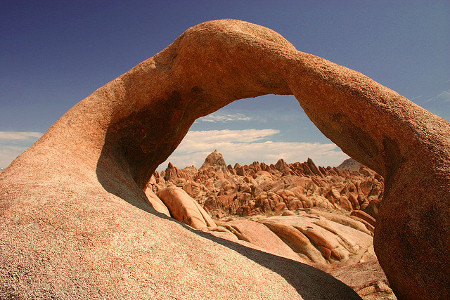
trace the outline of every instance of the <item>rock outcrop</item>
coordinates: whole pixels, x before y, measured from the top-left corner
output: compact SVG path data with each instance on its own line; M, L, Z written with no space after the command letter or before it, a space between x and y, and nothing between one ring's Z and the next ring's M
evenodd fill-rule
M196 229L200 229L210 227L216 227L215 223L206 211L192 198L184 191L176 187L168 187L158 192L157 196L162 200L170 212L170 215L177 220L186 224Z
M222 154L215 150L215 151L208 155L199 170L203 170L208 169L212 167L216 174L219 170L223 172L228 173L229 171L226 164Z
M374 213L374 209L379 207L383 190L383 179L376 173L365 167L357 171L340 170L329 167L317 167L311 159L303 163L298 162L289 164L282 160L278 161L276 165L268 165L264 163L254 162L250 165L243 165L227 166L224 157L216 150L207 157L202 167L198 171L193 167L179 169L170 163L166 170L159 173L155 172L154 177L165 177L165 181L160 180L150 187L155 190L163 189L171 185L176 185L184 190L207 210L212 216L235 215L243 216L273 212L278 213L288 210L297 210L315 207L345 211L362 210L370 214ZM372 217L377 218L375 213Z
M226 222L220 222L221 226L225 228L233 234L240 240L244 241L256 246L265 251L294 260L304 262L286 243L276 234L272 232L269 228L258 222L242 219L237 219Z
M325 271L348 284L364 299L396 299L376 258L373 247L371 234L366 229L363 224L337 212L333 213L328 213L314 209L308 209L295 212L290 211L290 215L274 216L255 215L248 217L229 217L216 222L219 226L208 232L214 235L249 247L305 263Z
M341 170L358 171L363 165L355 160L351 158L350 158L342 162L338 167L337 165L337 169Z
M329 167L325 168L316 166L311 159L304 163L289 164L280 159L273 167L264 163L254 162L250 165L227 166L222 155L216 150L205 158L205 162L199 170L192 166L180 170L170 162L165 171L155 173L145 191L148 196L166 204L174 218L194 228L201 229L221 238L249 247L305 263L333 274L343 274L336 271L343 268L352 270L352 279L358 272L371 280L356 280L350 285L365 299L372 299L381 295L385 298L395 298L378 264L373 249L372 238L376 219L360 209L360 202L363 208L380 199L383 188L381 176L361 165L356 171L341 171ZM362 270L355 265L366 264L371 261L370 267L376 269L375 274L367 277L367 270ZM341 199L353 198L357 206L350 213ZM214 222L198 203L202 203L218 219ZM156 191L162 202L152 191ZM282 217L269 217L276 214ZM324 198L326 194L334 197Z
M241 298L243 294L255 298L306 298L351 299L359 297L354 291L325 273L300 263L202 234L157 215L143 191L155 170L179 144L196 118L211 113L235 100L267 94L294 94L307 114L319 129L349 155L384 177L385 189L377 220L374 240L377 256L396 294L401 298L448 298L449 266L447 251L449 243L450 124L443 119L430 113L391 90L359 73L312 55L300 52L280 35L267 28L236 20L210 21L190 28L169 47L96 91L71 109L32 146L0 174L0 294L2 298L193 298ZM334 243L323 247L333 251ZM330 197L338 196L332 191Z
M169 210L167 206L152 190L147 188L146 190L145 188L145 195L146 195L150 205L158 212L163 214L167 216L167 217L171 217L170 211Z

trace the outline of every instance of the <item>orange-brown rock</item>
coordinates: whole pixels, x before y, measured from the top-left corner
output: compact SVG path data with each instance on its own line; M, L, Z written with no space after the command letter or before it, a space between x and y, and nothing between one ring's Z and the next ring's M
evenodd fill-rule
M349 227L360 231L367 234L370 234L370 230L369 232L366 227L360 222L354 220L354 219L344 215L329 213L321 211L315 209L311 209L310 212L317 215L325 217L327 219L332 221Z
M189 170L189 168L186 168L182 170L180 170L173 165L173 164L169 162L168 166L164 172L163 170L163 176L165 181L167 181L178 182L179 180L183 181L187 180L192 179L192 178L189 173L192 173L192 170Z
M200 229L208 227L216 227L215 223L205 210L191 197L183 190L179 188L175 187L169 187L159 191L157 195L164 203L169 210L171 216L179 221L191 226L196 229Z
M364 299L371 300L379 299L388 300L395 300L397 299L393 294L390 288L382 270L374 258L368 261L330 270L330 273L337 278L350 286Z
M323 176L322 172L319 169L314 163L311 158L308 158L307 163L309 167L309 168L312 172L314 174L319 176Z
M289 201L288 205L288 209L291 210L296 210L304 207L304 205L300 200L296 199L293 199Z
M291 172L291 170L287 163L282 159L279 159L275 165L275 168L279 171L284 175L289 175Z
M200 170L204 170L209 168L213 168L215 170L214 171L218 172L219 170L225 173L229 173L227 166L223 157L222 154L215 150L215 151L208 155L205 160L203 164L200 168Z
M300 260L300 257L274 233L264 225L253 221L240 219L242 220L234 220L226 223L227 228L231 227L234 232L238 234L238 238L258 246L274 254L295 260Z
M320 227L313 228L311 227L302 228L297 226L298 231L299 230L313 242L328 260L331 256L335 259L340 261L341 260L348 258L348 254L340 245L333 234L325 230L321 230Z
M263 223L281 238L296 252L305 256L315 263L320 264L325 264L325 260L317 249L313 246L308 238L302 233L298 230L292 227L286 225L268 221Z
M276 204L273 210L276 212L281 212L285 210L286 208L286 204L283 202Z
M363 211L359 210L355 210L351 212L350 215L358 218L363 220L367 222L375 228L376 222L375 218L374 218L370 215Z
M258 298L356 298L356 294L340 282L317 270L255 250L241 248L202 236L176 223L155 215L143 191L153 172L179 144L196 118L209 114L235 100L267 94L294 94L306 113L320 130L346 153L384 177L385 191L378 217L374 240L378 258L396 294L401 298L449 298L448 246L449 240L450 125L447 121L426 111L395 92L359 73L310 54L300 52L280 35L267 28L236 20L222 20L203 23L189 29L169 47L101 88L69 110L50 130L0 174L0 243L2 247L0 277L1 296L7 298L85 298L158 298L166 297L238 298L245 294Z
M375 219L377 219L379 214L379 210L381 203L380 199L374 199L374 200L367 204L367 205L364 209L364 211Z
M150 203L151 207L153 207L156 211L161 213L167 216L167 217L171 217L169 210L165 204L164 203L151 189L147 187L145 190L145 196L146 194L148 200Z

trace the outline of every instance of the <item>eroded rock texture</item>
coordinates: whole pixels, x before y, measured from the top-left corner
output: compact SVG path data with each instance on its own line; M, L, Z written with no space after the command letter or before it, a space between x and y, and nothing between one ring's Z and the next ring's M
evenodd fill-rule
M244 294L257 298L353 298L357 296L351 289L322 272L296 262L200 234L169 220L151 208L143 190L155 169L176 148L196 118L209 114L235 100L267 94L294 94L307 114L320 130L352 157L385 177L385 193L375 232L375 249L381 264L396 294L402 298L448 298L449 192L450 124L444 120L419 107L405 98L359 73L312 55L300 52L280 35L267 28L237 20L220 20L201 24L189 29L166 49L96 91L71 109L35 144L0 174L0 297L49 298L168 298L172 297L239 298Z
M286 210L292 211L314 207L349 212L355 210L363 210L373 218L377 218L384 186L382 176L361 165L356 172L345 168L317 167L311 159L303 163L297 162L289 164L280 159L276 164L264 164L256 161L249 165L243 165L227 166L221 153L215 151L208 155L202 167L197 170L193 165L180 170L170 162L166 169L160 172L155 171L145 191L152 191L156 192L174 184L185 191L206 209L213 217L220 218L227 215L235 215L244 216L268 213L280 213ZM373 231L375 221L355 212L355 217L366 220L369 230Z

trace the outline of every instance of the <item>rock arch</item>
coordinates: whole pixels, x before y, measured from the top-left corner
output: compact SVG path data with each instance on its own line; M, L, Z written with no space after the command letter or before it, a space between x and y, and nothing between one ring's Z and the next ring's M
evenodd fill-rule
M27 220L42 232L44 227L64 228L60 237L54 236L56 241L68 241L70 232L86 236L85 240L71 236L72 243L91 243L95 253L104 253L91 226L98 225L100 232L108 236L118 228L127 232L118 235L125 247L139 246L126 239L126 234L134 236L137 230L126 226L162 226L159 222L125 203L121 199L151 213L142 190L156 167L168 157L181 141L196 118L207 115L235 100L269 94L294 94L308 116L322 132L348 154L381 174L385 178L386 189L374 240L377 256L396 294L401 298L434 298L448 295L447 247L449 243L450 125L446 120L432 114L391 90L359 73L310 54L300 52L279 34L267 28L237 20L220 20L203 23L187 30L170 46L99 89L71 109L35 144L0 175L2 219L0 223L11 236L13 227L24 231ZM22 247L27 255L27 262L35 267L40 264L32 255L33 244L22 236L13 242L4 233L0 240L8 245L0 257L9 273L19 272L17 247ZM62 292L71 290L78 277L90 276L82 265L76 274L42 262L42 267L67 275L60 288ZM118 253L126 253L127 267L136 263L128 250L113 244ZM170 238L163 232L156 235L153 231L148 238L143 238L143 243ZM91 219L77 226L71 224L88 214ZM57 252L56 261L73 257ZM12 282L2 270L1 283ZM44 280L40 290L52 285ZM95 264L101 274L106 267ZM20 214L20 207L29 214ZM135 283L126 282L131 288ZM40 274L34 268L32 274Z

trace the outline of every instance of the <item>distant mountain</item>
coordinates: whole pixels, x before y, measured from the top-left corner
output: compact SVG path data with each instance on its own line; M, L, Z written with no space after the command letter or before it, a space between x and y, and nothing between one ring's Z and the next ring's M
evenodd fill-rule
M336 168L340 170L359 171L360 169L360 167L364 167L364 165L351 158L349 158L340 164L340 165Z
M219 153L216 149L215 151L208 155L205 160L203 164L200 168L201 171L210 167L214 167L216 169L220 169L225 172L228 172L226 163L221 153Z

